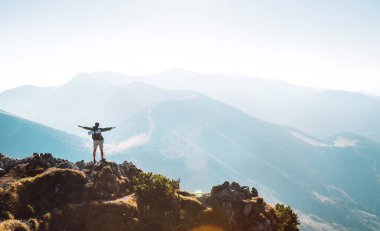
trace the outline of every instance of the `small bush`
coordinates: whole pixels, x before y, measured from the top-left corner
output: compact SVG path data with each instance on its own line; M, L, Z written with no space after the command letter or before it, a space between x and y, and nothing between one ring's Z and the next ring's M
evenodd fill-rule
M139 213L143 219L150 223L154 227L158 230L163 229L167 226L172 226L179 221L179 212L180 208L179 203L179 197L174 193L178 190L179 186L177 181L169 179L167 177L157 174L140 172L138 175L133 178L134 190L137 196L137 200Z
M298 216L293 210L290 206L286 206L282 204L276 204L275 207L277 213L278 219L279 217L278 230L281 231L297 231L301 230L299 228L300 223L298 219Z
M186 217L194 216L198 214L207 208L199 201L197 199L195 196L187 196L179 195L180 201L181 213L181 217L182 219Z

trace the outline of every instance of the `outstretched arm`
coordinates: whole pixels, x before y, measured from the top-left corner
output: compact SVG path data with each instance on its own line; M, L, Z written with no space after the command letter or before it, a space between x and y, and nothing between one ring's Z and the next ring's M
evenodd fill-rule
M88 127L86 127L78 125L78 127L88 130L92 130L92 128Z
M117 127L108 127L106 128L101 128L99 129L103 132L111 130Z

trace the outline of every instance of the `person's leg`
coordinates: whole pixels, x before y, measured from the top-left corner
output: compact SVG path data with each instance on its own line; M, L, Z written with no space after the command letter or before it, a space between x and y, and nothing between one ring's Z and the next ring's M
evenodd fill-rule
M104 155L103 148L100 148L101 155L101 159L104 160Z
M98 145L96 140L92 141L94 142L93 149L93 160L95 164L96 161L96 153L97 147Z
M99 146L101 154L101 160L104 160L104 156L103 145L103 141L100 141L99 144Z

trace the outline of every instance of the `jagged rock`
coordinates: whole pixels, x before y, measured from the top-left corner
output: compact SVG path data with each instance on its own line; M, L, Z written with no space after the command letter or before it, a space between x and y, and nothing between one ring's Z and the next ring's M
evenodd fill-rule
M248 187L246 186L241 187L238 183L234 182L231 184L228 182L224 182L222 185L214 186L211 191L210 203L214 203L215 201L217 204L221 204L218 202L233 201L242 200L246 199L250 199L252 196L250 192Z
M75 164L78 169L83 170L85 168L85 164L84 160L82 160L75 163Z
M42 211L47 209L41 203L51 196L53 198L51 202L47 202L52 205L56 202L69 203L76 200L107 199L123 196L129 192L131 188L130 182L128 178L122 175L118 164L110 162L98 162L97 164L80 162L76 164L70 162L59 158L55 158L49 153L35 153L30 157L24 158L19 160L6 157L5 155L0 155L0 163L7 168L2 171L2 177L0 180L0 189L8 191L5 197L16 196L20 200L17 202L21 207L29 203L36 211ZM83 190L79 189L77 184L71 180L78 172L81 177L80 186ZM19 216L28 216L28 209L16 208ZM77 195L71 195L70 190L76 191ZM60 198L66 194L67 198ZM8 207L15 207L8 203ZM76 170L87 170L80 172ZM131 174L129 171L125 174ZM35 195L30 197L31 193ZM127 168L130 170L134 168ZM59 173L62 173L60 177Z
M14 165L17 161L17 160L10 158L6 156L1 153L0 154L0 168L2 168L4 173L5 173L6 169L9 168L9 167Z
M207 196L206 202L214 209L222 213L228 221L228 224L235 230L256 230L267 231L272 230L273 222L276 218L276 214L274 213L274 209L266 205L262 198L257 197L257 190L253 188L251 192L247 186L240 186L237 182L230 183L225 181L222 185L214 186L211 191L211 194ZM259 219L260 223L256 223Z
M258 192L256 188L252 187L251 192L251 196L254 197L258 197Z
M0 161L5 167L1 174L3 176L7 175L12 177L16 179L27 177L31 177L41 173L48 169L48 168L53 167L64 169L75 169L75 166L73 164L66 160L55 158L49 153L43 153L39 154L35 153L30 157L22 159L11 159L7 157L3 158L0 157Z
M123 163L119 165L120 173L124 176L129 177L127 178L131 179L138 174L138 173L142 171L135 166L135 165L130 162L124 161Z

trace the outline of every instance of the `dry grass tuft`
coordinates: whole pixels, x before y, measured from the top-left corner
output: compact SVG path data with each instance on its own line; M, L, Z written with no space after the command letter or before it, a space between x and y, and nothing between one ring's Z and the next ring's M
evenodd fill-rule
M25 224L18 220L10 219L0 223L0 231L31 231L29 227Z
M7 195L7 206L17 218L26 218L36 214L40 214L47 211L52 208L69 203L74 200L81 200L81 189L84 185L86 180L84 173L71 169L64 169L52 168L33 177L24 178L12 184L10 188L5 192Z
M52 230L90 230L94 231L101 230L139 230L138 227L137 210L135 205L128 200L113 200L115 201L97 202L93 202L82 204L72 204L67 206L57 213L52 213L49 224Z

